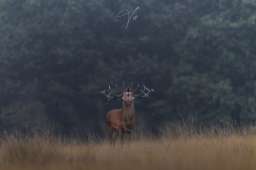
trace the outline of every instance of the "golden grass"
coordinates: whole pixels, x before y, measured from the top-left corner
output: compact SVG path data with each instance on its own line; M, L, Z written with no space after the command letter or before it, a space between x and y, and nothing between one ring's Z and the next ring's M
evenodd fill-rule
M30 139L25 139L19 140L11 137L3 140L0 145L0 170L131 170L181 170L256 170L256 136L250 135L231 135L229 136L198 136L173 138L171 137L165 137L157 140L141 139L124 144L116 144L114 147L107 142L97 143L88 143L62 142L53 138L47 138L37 137Z

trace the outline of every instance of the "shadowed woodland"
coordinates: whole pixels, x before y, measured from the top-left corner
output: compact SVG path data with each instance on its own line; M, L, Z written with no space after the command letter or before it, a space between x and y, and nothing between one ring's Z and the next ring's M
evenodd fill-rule
M51 131L56 134L77 136L102 135L105 124L105 115L108 110L121 106L121 101L117 99L109 102L100 93L108 84L137 83L142 83L156 90L149 99L136 100L136 109L138 113L138 129L146 133L159 134L162 128L177 123L185 123L195 127L236 127L253 125L256 119L256 59L255 55L256 37L256 1L252 0L134 0L127 1L116 0L0 0L0 133L15 133L19 132L27 134L38 132ZM134 9L139 6L136 17L129 24L129 28L125 28L127 21L126 17L116 17L120 11Z

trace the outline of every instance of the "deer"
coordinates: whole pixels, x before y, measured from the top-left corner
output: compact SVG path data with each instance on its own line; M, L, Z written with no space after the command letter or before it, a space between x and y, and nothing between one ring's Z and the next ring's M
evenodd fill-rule
M109 101L116 97L121 98L122 102L122 107L118 109L114 109L107 112L106 117L106 121L108 136L112 143L119 139L123 140L126 137L130 138L131 135L135 128L136 122L135 100L135 99L139 97L143 97L144 98L149 97L151 92L154 92L154 89L151 89L143 85L138 94L136 94L137 92L138 86L135 90L131 87L127 87L123 89L122 89L120 94L114 94L114 93L110 85L109 85L108 89L102 91L103 94L107 97Z

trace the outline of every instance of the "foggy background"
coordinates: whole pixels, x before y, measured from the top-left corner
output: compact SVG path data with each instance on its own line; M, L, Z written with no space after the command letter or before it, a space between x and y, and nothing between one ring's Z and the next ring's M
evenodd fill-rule
M231 125L237 127L253 125L256 119L256 48L256 0L249 0L105 0L0 0L0 133L26 133L50 131L57 134L86 136L91 134L102 135L105 124L105 115L108 110L121 107L121 101L115 100L108 102L99 92L105 88L110 83L132 82L143 83L157 91L149 98L136 100L136 108L138 119L138 128L144 132L157 134L166 126L180 122L185 122L196 127L205 127L216 126L223 127ZM117 17L120 12L134 9L140 7L126 28L127 16Z

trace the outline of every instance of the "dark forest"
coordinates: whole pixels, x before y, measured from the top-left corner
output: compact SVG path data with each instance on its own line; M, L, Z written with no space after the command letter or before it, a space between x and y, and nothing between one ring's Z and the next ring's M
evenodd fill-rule
M87 136L92 134L102 135L105 124L105 115L108 110L120 107L122 102L118 99L109 101L99 92L111 84L144 84L155 90L149 98L135 100L139 123L138 127L141 131L151 133L159 133L164 127L181 122L198 127L237 127L254 125L256 117L256 2L247 0L104 0L0 0L0 129L1 133L28 133L51 131L57 134ZM124 15L138 7L137 13L130 18Z

